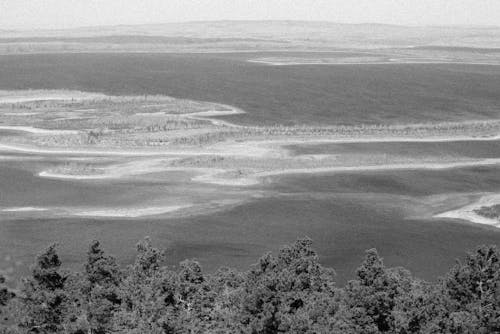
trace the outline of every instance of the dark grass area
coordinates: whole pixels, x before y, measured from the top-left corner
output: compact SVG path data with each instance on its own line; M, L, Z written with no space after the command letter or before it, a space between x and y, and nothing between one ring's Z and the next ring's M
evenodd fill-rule
M245 62L249 58L280 55L276 53L257 53L253 54L68 54L0 56L0 89L59 88L104 92L112 94L164 94L176 97L210 101L234 105L247 111L248 115L230 116L233 121L257 124L341 124L426 122L497 118L500 101L500 67L464 65L364 65L342 66L268 66Z

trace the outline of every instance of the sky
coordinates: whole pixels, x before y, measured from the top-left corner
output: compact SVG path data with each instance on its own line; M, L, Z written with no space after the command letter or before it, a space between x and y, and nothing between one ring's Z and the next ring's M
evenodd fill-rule
M211 20L295 20L328 21L343 23L381 23L405 25L500 25L500 0L0 0L0 29L60 29L84 26L160 23Z

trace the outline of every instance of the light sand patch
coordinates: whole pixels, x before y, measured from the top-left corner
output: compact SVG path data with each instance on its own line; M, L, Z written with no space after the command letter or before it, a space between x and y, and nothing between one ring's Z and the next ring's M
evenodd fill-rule
M96 99L102 99L108 97L104 94L81 92L82 91L62 90L22 90L10 91L0 90L0 104L11 103L18 103L36 101L65 100L73 100Z
M192 172L198 174L191 179L195 182L233 186L249 186L259 184L263 178L275 176L295 174L336 173L355 172L362 172L392 170L415 170L419 169L436 170L481 166L485 166L500 165L500 158L493 159L471 160L447 162L403 163L345 166L329 166L313 168L280 168L268 170L246 169L243 173L239 169L229 168L177 166L173 167L168 164L176 159L174 157L170 159L158 159L140 160L104 167L99 169L100 174L83 175L53 171L42 171L39 175L40 177L77 180L87 180L114 179L137 175L143 175L153 173L174 171L187 172ZM328 155L321 155L320 160L326 159Z
M214 145L204 148L192 147L184 148L180 147L176 149L158 149L154 150L140 149L54 149L48 149L30 146L22 145L0 144L0 150L14 152L36 153L41 154L68 155L79 155L102 156L134 156L138 157L159 156L194 156L198 155L203 156L210 155L233 156L261 157L268 154L271 150L267 148L259 146L247 145L244 143L235 143L229 142L227 143Z
M183 116L192 119L202 120L211 122L213 125L218 126L239 127L241 126L222 120L210 118L212 117L234 115L246 113L244 111L236 108L232 108L228 110L213 110L191 113L181 115Z
M50 209L38 207L10 207L12 208L8 208L2 209L2 212L36 212L43 211L47 211Z
M166 171L165 166L173 159L151 159L149 160L139 160L98 168L96 168L97 173L84 174L72 173L68 173L50 170L40 172L37 176L45 178L63 179L74 180L93 180L114 179L137 175L142 175Z
M199 174L191 179L192 181L196 182L212 184L227 186L249 186L259 184L260 180L257 178L249 176L243 177L227 177L227 174L231 171L220 169L198 168L194 168L190 170Z
M149 116L153 117L164 116L166 115L166 113L162 111L158 111L160 112L144 113L136 113L133 115L142 116Z
M485 206L491 206L495 205L500 204L500 194L489 194L483 196L478 200L470 204L458 209L444 212L433 216L437 218L441 218L458 219L467 220L473 223L484 224L494 226L500 229L500 222L498 219L494 219L488 218L481 216L473 211Z
M450 64L473 65L478 65L499 66L500 62L490 61L467 61L439 59L419 59L391 58L384 60L380 57L364 57L362 58L328 58L308 59L292 58L288 59L282 58L260 58L247 60L247 62L256 63L269 66L287 66L310 65L333 66L358 65L377 65L418 64L422 65L429 64Z
M9 113L5 113L2 115L11 116L30 116L40 114L39 112L17 112L19 113L13 112L7 112Z
M81 175L66 174L54 172L47 171L43 171L38 174L39 177L46 178L57 179L78 180L94 180L105 179L114 178L104 174Z
M37 128L29 126L0 126L0 130L8 130L21 131L39 135L59 135L78 134L78 131L74 130L53 130Z
M44 158L40 157L28 156L24 156L18 155L20 156L6 155L0 155L0 161L28 161L41 160Z
M93 217L126 218L136 218L146 216L151 216L164 214L180 210L186 208L190 207L192 205L173 205L171 206L145 207L129 208L121 208L99 209L94 209L74 212L72 215L76 216Z

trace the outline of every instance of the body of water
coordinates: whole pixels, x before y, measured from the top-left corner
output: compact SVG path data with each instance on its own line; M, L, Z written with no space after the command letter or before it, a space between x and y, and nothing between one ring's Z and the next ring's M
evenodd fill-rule
M25 162L0 167L0 207L45 207L58 206L74 208L151 206L194 201L201 204L215 197L221 199L239 198L241 203L184 217L154 216L130 219L110 218L59 217L35 213L3 213L0 218L0 254L8 254L23 264L18 270L19 274L25 272L37 252L52 242L59 242L63 261L70 266L78 269L90 240L99 238L107 250L116 255L122 263L130 263L135 255L134 244L145 236L151 236L155 244L168 250L168 263L175 265L186 257L199 259L208 271L224 265L245 269L265 252L303 236L312 237L323 263L337 269L341 283L349 278L361 260L364 250L376 247L389 265L403 265L422 278L434 279L467 250L484 243L500 244L500 230L463 221L454 221L431 218L432 214L467 202L469 196L479 193L500 191L500 169L493 167L458 169L443 171L404 171L281 176L261 188L258 197L250 195L254 191L229 187L212 187L200 184L180 182L178 176L166 181L132 179L110 182L50 180L37 177Z
M303 236L312 237L323 263L337 270L339 282L346 282L361 262L365 250L376 246L388 265L408 267L416 276L431 280L442 274L466 251L480 244L500 244L500 229L456 220L432 219L433 214L451 207L463 205L479 194L500 191L500 170L495 166L429 171L419 170L284 176L272 178L262 186L246 188L211 186L189 182L187 173L152 175L107 181L75 181L43 179L36 175L48 167L67 162L64 157L11 154L11 159L0 160L0 207L67 208L74 210L124 208L192 203L206 209L187 216L154 216L135 218L90 218L42 212L1 212L0 217L0 267L13 268L15 276L25 274L37 253L52 242L58 242L64 265L80 269L90 240L97 239L123 263L130 263L135 255L135 243L149 234L155 244L167 250L167 261L173 265L186 258L197 258L208 271L224 265L245 269L264 253ZM246 110L246 114L227 117L230 121L252 124L331 124L396 123L469 120L498 118L500 67L464 65L364 65L342 66L292 66L276 67L247 62L251 58L278 55L273 53L249 54L63 54L0 56L0 89L70 89L128 95L160 94L233 105ZM379 143L324 145L291 147L295 154L382 153L417 155L447 155L477 158L499 158L499 143L472 141L449 143ZM225 204L209 209L214 198Z

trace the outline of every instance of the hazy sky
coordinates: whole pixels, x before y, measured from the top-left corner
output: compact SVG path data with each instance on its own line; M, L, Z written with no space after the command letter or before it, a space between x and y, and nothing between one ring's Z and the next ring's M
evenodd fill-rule
M34 28L65 28L83 26L126 24L155 23L198 20L260 20L277 19L320 20L353 23L370 22L415 25L500 25L500 0L0 0L0 29L11 28L29 29Z

